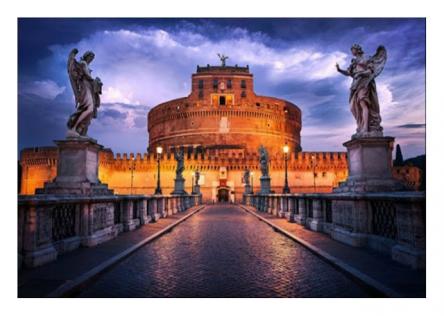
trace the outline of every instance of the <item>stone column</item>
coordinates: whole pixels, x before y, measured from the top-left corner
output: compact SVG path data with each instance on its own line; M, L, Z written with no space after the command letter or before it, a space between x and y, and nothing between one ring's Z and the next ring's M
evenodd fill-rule
M133 201L129 199L124 199L122 203L123 212L122 213L122 219L123 227L124 231L129 231L133 230L137 227L137 223L134 221L133 216Z
M312 203L313 211L313 216L309 223L309 228L314 231L322 231L323 226L322 209L322 204L320 199L313 199L313 205Z
M274 203L273 196L267 196L266 199L268 200L267 203L268 208L267 211L270 214L272 214L274 206Z
M166 218L167 216L167 208L166 201L165 197L159 197L158 200L158 211L161 218Z
M144 199L139 200L139 216L141 225L143 225L148 224L150 220L148 216L147 205L147 201L144 197Z
M158 200L156 197L152 197L149 201L149 214L151 218L151 221L156 222L157 222L160 217L159 213L157 211L158 207L157 202L158 204Z
M303 225L305 224L306 216L306 211L305 198L302 198L302 197L298 199L298 206L299 211L297 215L295 215L295 222L299 223L299 224Z
M290 222L294 222L295 218L295 203L297 203L297 199L296 201L294 197L288 197L288 209L286 213L286 219Z
M281 218L286 217L286 213L288 212L288 197L284 195L283 195L279 197L280 203L280 208L278 214L279 217Z
M176 214L178 211L178 198L174 196L173 195L172 200L173 205L172 208L173 214Z
M274 198L274 202L273 215L275 216L279 216L279 215L281 211L281 197L279 196L275 196Z

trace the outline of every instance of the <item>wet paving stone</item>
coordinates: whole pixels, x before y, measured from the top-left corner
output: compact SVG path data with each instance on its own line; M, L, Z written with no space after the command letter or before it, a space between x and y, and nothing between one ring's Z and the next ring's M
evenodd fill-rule
M79 294L80 297L367 297L372 295L368 290L300 245L277 232L267 225L235 205L224 204L210 206L190 218L167 234L143 247L100 277Z

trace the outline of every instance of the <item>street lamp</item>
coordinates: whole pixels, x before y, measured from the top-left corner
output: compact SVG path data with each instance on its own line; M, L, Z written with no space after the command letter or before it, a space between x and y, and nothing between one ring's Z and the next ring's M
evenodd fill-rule
M311 161L313 169L313 179L314 189L314 193L316 193L316 174L315 169L316 165L316 161L315 159L316 157L313 153L311 156Z
M290 189L288 185L288 159L289 147L286 143L284 147L283 147L285 166L285 181L283 191L284 194L286 194L290 193Z
M163 151L163 149L161 146L157 146L156 148L157 156L157 186L155 190L155 194L162 194L162 191L160 185L160 161L161 155Z

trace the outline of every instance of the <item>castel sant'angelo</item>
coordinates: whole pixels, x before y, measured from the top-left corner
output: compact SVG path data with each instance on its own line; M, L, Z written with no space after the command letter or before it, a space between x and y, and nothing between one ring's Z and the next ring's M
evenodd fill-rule
M348 170L346 152L303 152L301 146L302 113L298 106L288 101L274 97L256 95L254 88L253 75L248 67L226 66L224 60L221 66L211 66L197 67L196 73L192 74L192 91L188 96L168 101L152 108L148 113L147 126L149 137L148 152L141 154L114 154L111 149L102 150L99 155L99 179L117 194L153 194L157 183L157 166L156 147L160 146L164 149L160 159L160 182L164 193L173 192L176 163L173 151L184 149L185 179L185 190L191 192L196 170L200 172L199 182L203 200L207 202L221 200L240 201L244 192L243 175L245 168L251 171L251 182L254 191L258 191L260 174L258 147L263 144L270 156L270 166L271 188L275 193L281 193L284 185L284 158L283 147L286 143L290 149L288 156L288 181L291 192L329 192L347 178ZM21 175L20 194L34 194L37 188L42 188L45 182L51 181L56 175L58 155L57 147L40 147L23 149L20 156ZM393 175L413 186L419 185L419 177L413 170L409 173L393 169Z

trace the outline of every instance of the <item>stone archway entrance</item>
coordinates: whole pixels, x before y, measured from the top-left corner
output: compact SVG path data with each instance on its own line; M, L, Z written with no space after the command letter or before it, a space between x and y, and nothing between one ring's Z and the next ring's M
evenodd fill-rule
M217 198L218 202L229 202L229 187L219 187L217 193Z

